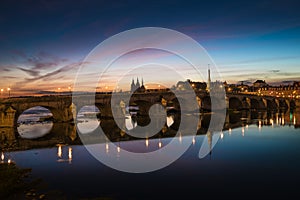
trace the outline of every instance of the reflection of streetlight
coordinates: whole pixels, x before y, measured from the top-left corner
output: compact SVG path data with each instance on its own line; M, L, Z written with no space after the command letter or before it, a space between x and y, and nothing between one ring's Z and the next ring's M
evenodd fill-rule
M62 156L62 146L60 145L58 145L58 150L57 154L60 159Z
M61 87L60 89L60 87L56 88L58 89L58 94L60 94Z
M117 152L120 153L120 146L117 146Z
M160 139L159 140L159 144L158 145L160 149L162 147L162 143Z
M106 143L106 153L110 152L109 151L109 145L110 144Z
M2 97L4 89L2 87L1 92L1 97Z
M181 131L179 135L179 141L181 145L182 142L182 138Z
M147 148L149 145L148 137L147 139L146 137L145 144Z
M69 163L71 163L72 159L72 147L69 147L68 152Z

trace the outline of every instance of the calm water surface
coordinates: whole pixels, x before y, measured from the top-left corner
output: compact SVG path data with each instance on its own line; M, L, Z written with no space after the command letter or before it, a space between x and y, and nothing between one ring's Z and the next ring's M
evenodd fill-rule
M293 125L284 125L263 126L257 125L249 125L224 132L221 138L213 149L211 154L202 159L198 158L199 150L205 135L201 135L194 137L185 137L180 139L183 144L188 140L194 140L193 144L181 158L166 168L154 172L141 174L133 174L116 171L102 164L91 156L83 146L78 145L70 146L66 145L48 148L6 153L19 167L32 168L32 177L41 179L48 184L48 189L62 191L68 198L73 199L103 197L110 197L116 199L166 198L175 197L184 198L195 196L199 199L206 197L236 197L240 199L251 197L255 198L264 197L278 197L287 198L298 193L300 182L300 129L296 129ZM168 143L171 138L149 140L148 147L144 140L118 142L119 149L151 149ZM105 151L112 156L119 156L116 150L108 149L104 143L98 151Z

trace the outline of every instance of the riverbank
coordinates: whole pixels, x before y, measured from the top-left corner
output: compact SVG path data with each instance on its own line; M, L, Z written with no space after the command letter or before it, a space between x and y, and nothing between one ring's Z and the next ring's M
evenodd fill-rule
M0 165L0 199L41 199L66 199L62 192L58 191L47 191L47 185L40 179L36 179L32 180L31 175L31 169L24 169L20 168L14 163L6 163L2 162Z

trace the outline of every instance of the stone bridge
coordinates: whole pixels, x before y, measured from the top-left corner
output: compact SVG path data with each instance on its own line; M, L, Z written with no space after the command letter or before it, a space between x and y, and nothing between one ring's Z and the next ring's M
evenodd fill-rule
M227 98L228 106L229 109L238 110L249 110L247 109L254 110L269 110L288 109L298 107L300 107L300 100L296 99L286 98L279 97L279 98L271 96L260 96L248 94L226 94Z
M112 108L119 107L124 110L119 110L119 114L124 116L126 105L120 106L111 106L111 94L96 94L95 99L93 96L85 95L78 95L74 97L76 104L72 103L72 97L69 95L43 96L39 97L27 97L9 98L0 100L0 127L15 127L17 121L20 115L26 110L33 107L40 106L47 108L53 115L54 122L72 122L77 113L83 106L94 105L99 109L102 117L112 117ZM179 96L169 91L158 92L134 93L130 99L129 104L139 106L139 115L147 115L150 107L155 103L159 103L166 108L170 108L174 110L187 110L192 112L190 105L196 100L189 98L189 93L181 92ZM288 109L292 107L300 107L300 101L292 99L279 98L264 96L259 96L243 94L229 94L218 99L223 102L226 98L226 107L230 109L240 110L245 109L268 110ZM197 104L197 108L203 111L209 111L211 107L211 100L210 95L205 92L196 92ZM116 93L117 104L121 104L123 95ZM218 109L225 109L221 107Z

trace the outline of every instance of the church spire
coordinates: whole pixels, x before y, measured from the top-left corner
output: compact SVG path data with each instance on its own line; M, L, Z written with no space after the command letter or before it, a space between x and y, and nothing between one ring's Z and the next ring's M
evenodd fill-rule
M140 85L138 77L137 78L136 87L137 89L140 88Z
M131 88L131 92L134 92L136 90L136 86L134 82L134 79L132 78Z

